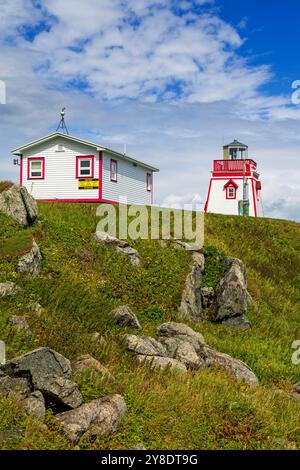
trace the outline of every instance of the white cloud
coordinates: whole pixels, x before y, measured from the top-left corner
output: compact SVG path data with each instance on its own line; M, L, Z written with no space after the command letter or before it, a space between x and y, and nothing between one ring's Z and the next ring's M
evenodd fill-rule
M195 14L191 7L180 16L174 13L171 0L143 1L102 0L100 9L98 0L87 0L83 2L74 2L74 0L41 0L42 9L32 17L43 16L50 29L37 34L33 42L28 42L18 34L17 43L22 49L35 52L37 67L46 66L48 76L54 80L58 76L66 82L75 78L84 80L89 90L99 97L108 99L125 98L139 99L146 101L184 99L190 102L212 102L225 99L237 99L241 96L256 96L258 87L270 77L267 67L250 67L238 57L237 50L243 41L236 30L216 16L208 13ZM18 0L18 4L22 6L19 21L31 25L33 20L26 15L27 0ZM16 17L7 11L7 23L11 19L12 27L16 27ZM210 2L198 1L199 6Z

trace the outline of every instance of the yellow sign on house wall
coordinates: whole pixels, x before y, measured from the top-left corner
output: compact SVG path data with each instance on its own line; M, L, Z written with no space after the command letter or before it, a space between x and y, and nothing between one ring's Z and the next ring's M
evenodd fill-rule
M78 182L78 189L88 190L97 189L99 188L99 180L97 179L88 178L86 179L79 179Z

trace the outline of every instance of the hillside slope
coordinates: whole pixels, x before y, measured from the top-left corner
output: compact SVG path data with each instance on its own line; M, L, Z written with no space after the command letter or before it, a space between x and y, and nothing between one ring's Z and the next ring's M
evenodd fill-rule
M113 382L98 374L84 372L76 378L86 401L110 393L121 393L125 398L129 413L115 436L98 439L93 443L81 441L78 448L109 449L129 449L141 441L147 449L300 449L300 403L288 398L294 383L300 380L299 367L292 364L292 342L300 337L299 309L300 297L300 227L298 223L276 220L207 215L205 220L206 246L213 246L222 253L242 259L248 271L249 290L255 302L248 312L254 328L246 331L237 331L205 321L193 328L201 332L210 345L247 363L260 379L261 385L257 390L251 390L231 378L223 371L212 369L180 376L148 370L137 365L134 358L123 349L122 336L126 329L115 326L109 314L115 306L129 304L138 315L144 334L155 335L155 326L165 321L177 319L177 310L185 278L189 270L190 255L184 251L175 250L171 244L163 248L156 241L138 241L134 244L142 256L143 264L138 270L113 251L96 245L92 238L97 222L95 204L54 204L40 203L40 221L25 231L0 213L0 282L10 279L22 287L22 292L13 299L0 300L0 323L1 339L7 343L7 356L12 357L39 346L49 346L72 360L87 352L102 362L117 379ZM59 430L49 412L46 419L47 429L22 413L16 404L3 398L0 402L0 448L19 449L68 449L72 447ZM33 232L43 256L43 273L38 279L15 273L16 258L27 249ZM8 321L10 315L26 315L33 335L29 337L15 330ZM39 317L32 312L31 302L39 302L46 311ZM214 283L215 269L212 263L208 268L208 280ZM104 339L99 342L91 341L91 333L98 331Z

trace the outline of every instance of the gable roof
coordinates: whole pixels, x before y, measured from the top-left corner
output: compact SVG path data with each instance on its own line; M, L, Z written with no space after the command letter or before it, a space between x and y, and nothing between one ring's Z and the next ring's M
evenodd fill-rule
M231 179L224 185L224 189L225 189L230 186L236 187L234 188L237 189L238 187L238 185Z
M154 172L160 171L156 168L126 155L113 150L95 143L69 135L63 134L59 132L55 132L39 139L12 150L12 154L17 156L21 154L26 150L36 146L37 145L47 142L57 137L59 137L73 142L78 143L94 148L98 151L105 151L119 158L141 166Z

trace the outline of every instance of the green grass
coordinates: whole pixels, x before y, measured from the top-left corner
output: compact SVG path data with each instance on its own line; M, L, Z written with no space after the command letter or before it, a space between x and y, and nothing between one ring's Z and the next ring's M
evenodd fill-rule
M91 238L97 223L95 204L57 204L42 203L40 221L31 229L21 229L0 213L0 281L12 280L22 287L22 292L15 298L0 301L0 336L7 344L9 358L39 346L50 346L72 360L87 352L102 362L117 379L114 383L98 374L85 372L76 377L86 401L112 393L123 393L128 407L128 415L115 435L90 442L81 441L77 449L129 449L141 440L148 449L279 449L300 448L300 433L299 404L278 393L277 388L290 393L294 382L299 381L299 367L291 363L293 340L300 339L299 322L300 224L284 221L207 215L205 221L207 262L203 285L215 287L219 276L224 255L240 257L246 265L250 292L254 299L254 305L248 313L253 323L252 330L240 332L206 322L196 326L210 345L250 364L262 384L255 392L231 379L226 373L216 369L183 376L150 371L137 365L133 357L124 350L122 335L129 330L114 326L109 313L115 307L125 303L131 306L141 321L144 334L155 335L155 327L162 322L177 319L177 309L190 263L190 254L173 248L170 243L163 249L157 241L137 241L133 243L142 256L143 264L138 270L116 253L95 243ZM68 449L72 447L60 432L50 412L47 417L47 430L25 415L7 399L0 400L0 448L19 449ZM28 236L35 235L43 256L43 271L40 278L35 279L18 274L15 269L17 254ZM8 320L12 314L26 315L33 333L31 338L14 331ZM42 303L46 313L37 319L30 309L32 301ZM105 340L105 344L91 341L91 332L99 331Z

